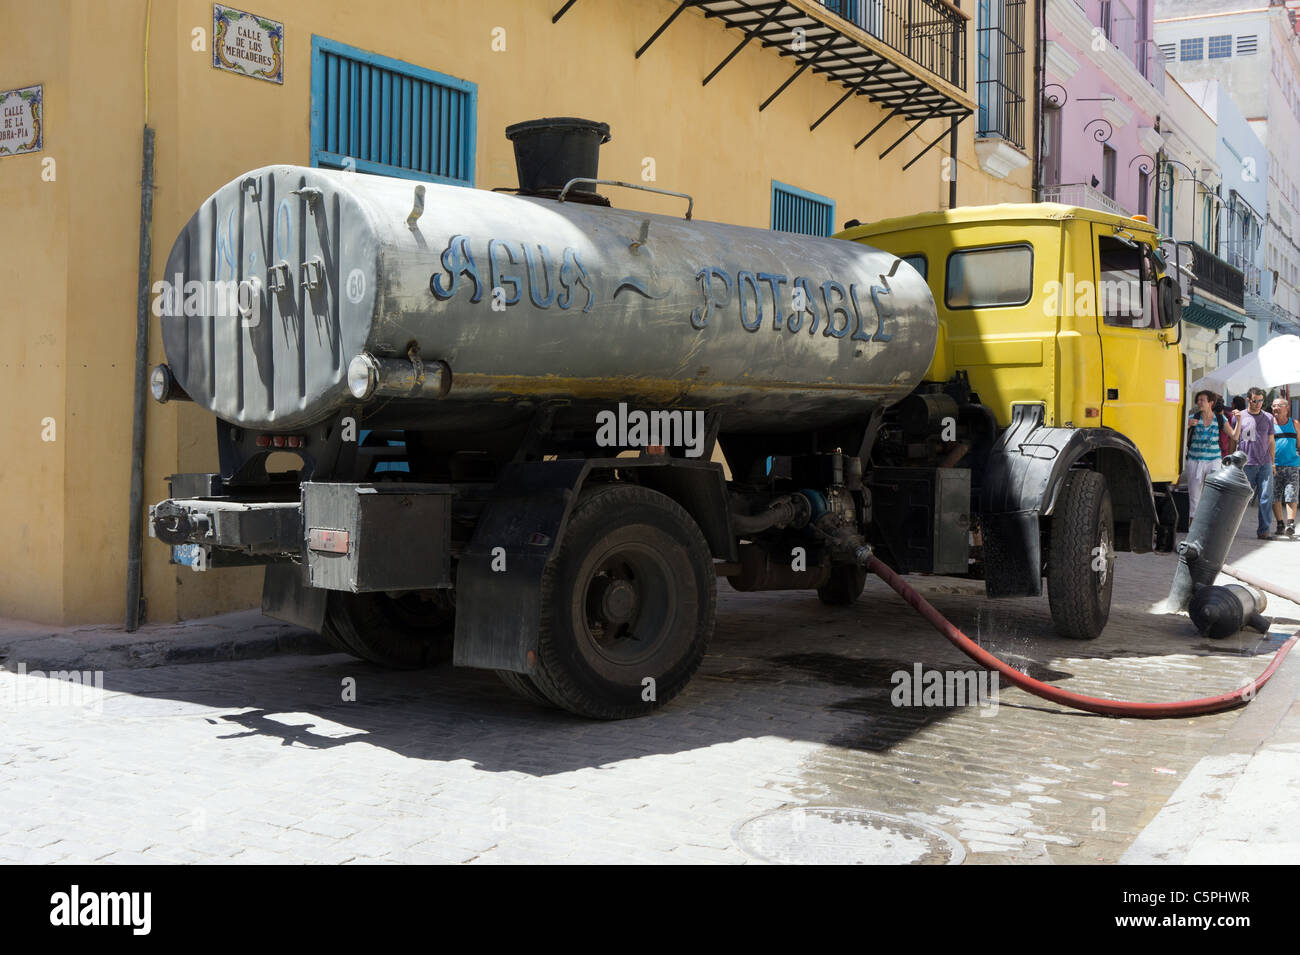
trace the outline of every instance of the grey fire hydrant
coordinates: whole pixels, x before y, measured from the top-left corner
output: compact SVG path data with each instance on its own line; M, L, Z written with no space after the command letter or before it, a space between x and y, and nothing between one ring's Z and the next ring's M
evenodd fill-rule
M1186 610L1196 587L1212 585L1226 559L1228 551L1242 521L1252 494L1252 487L1244 472L1245 455L1240 450L1224 459L1224 466L1206 478L1195 515L1186 538L1176 547L1180 558L1166 605L1166 612L1175 613Z

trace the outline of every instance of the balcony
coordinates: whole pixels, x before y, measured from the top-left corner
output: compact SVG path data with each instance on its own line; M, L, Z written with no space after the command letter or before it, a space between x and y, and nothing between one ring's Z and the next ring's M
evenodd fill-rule
M1264 293L1262 281L1262 270L1241 252L1229 249L1226 260L1230 265L1243 273L1244 281L1244 290L1246 294L1263 297Z
M901 117L909 128L878 155L882 160L930 120L941 121L922 136L935 135L901 167L906 171L975 111L975 103L966 92L967 14L949 0L679 0L675 9L633 54L638 59L647 54L686 9L695 9L706 18L742 35L737 45L702 78L705 87L751 43L790 58L796 69L757 106L761 113L807 70L845 89L839 99L809 125L813 131L847 100L861 96L883 109L885 116L853 146L858 150L892 119ZM577 0L568 0L551 19L558 22Z
M1058 184L1045 186L1043 192L1043 201L1104 211L1129 218L1132 214L1113 199L1086 183L1074 183L1072 184Z
M1109 41L1150 85L1163 96L1165 89L1165 58L1150 36L1152 24L1140 25L1131 9L1120 0L1101 0L1097 25Z
M828 11L853 24L917 64L962 89L966 88L965 65L965 19L956 5L945 0L818 0Z
M1153 40L1149 40L1137 47L1138 70L1142 75L1163 98L1165 94L1165 83L1167 59Z
M1191 266L1194 276L1193 289L1215 297L1244 310L1245 275L1242 271L1195 243L1179 243L1185 247L1190 247L1192 254Z
M977 136L1002 138L1023 150L1025 142L1025 97L1023 92L1025 7L1025 0L1006 0L1001 7L997 17L977 25L977 95L979 110Z

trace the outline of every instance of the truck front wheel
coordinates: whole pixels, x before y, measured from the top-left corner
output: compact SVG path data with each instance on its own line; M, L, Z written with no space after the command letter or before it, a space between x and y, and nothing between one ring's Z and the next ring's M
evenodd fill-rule
M328 596L323 634L329 642L364 660L392 669L412 670L450 660L454 630L454 608L450 591L436 591L428 595L413 593L392 597L382 592L357 594L333 591Z
M853 565L837 563L833 565L827 582L816 590L822 603L829 606L846 606L855 603L864 590L867 573L864 568Z
M716 605L716 579L710 551L698 526L676 502L661 493L637 486L612 484L591 488L577 503L543 580L537 666L529 676L532 685L555 705L588 718L619 719L646 714L670 701L685 687L700 664L713 629Z
M1060 635L1075 639L1093 639L1101 633L1108 619L1113 582L1115 556L1112 504L1105 477L1095 471L1077 470L1068 473L1061 489L1052 519L1048 569L1049 602L1055 628Z

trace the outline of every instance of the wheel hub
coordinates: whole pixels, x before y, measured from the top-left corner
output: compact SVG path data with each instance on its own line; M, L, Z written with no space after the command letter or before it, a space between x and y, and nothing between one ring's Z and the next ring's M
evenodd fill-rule
M593 555L584 574L577 607L581 608L583 627L591 648L609 664L620 667L635 666L652 657L672 633L673 609L679 599L671 574L661 554L640 542L620 541Z
M601 621L609 625L616 626L630 622L635 616L639 601L636 588L630 581L605 577L593 581L592 592L592 601L595 614Z
M1098 575L1098 591L1104 590L1108 580L1115 555L1109 535L1103 528L1094 560L1094 566Z

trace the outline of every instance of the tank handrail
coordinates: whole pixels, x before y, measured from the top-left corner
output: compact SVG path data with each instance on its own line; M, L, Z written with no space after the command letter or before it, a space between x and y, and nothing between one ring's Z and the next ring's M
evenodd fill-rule
M612 185L656 193L668 196L686 199L688 203L688 208L685 216L686 220L692 220L693 204L693 197L687 194L623 181L608 179L580 178L570 179L560 192L557 201L563 203L570 188L579 183L583 183L595 185Z

